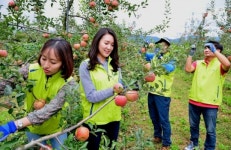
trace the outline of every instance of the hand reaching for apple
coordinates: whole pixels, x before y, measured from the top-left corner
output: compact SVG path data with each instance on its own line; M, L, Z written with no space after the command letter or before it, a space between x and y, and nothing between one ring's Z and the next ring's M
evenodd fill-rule
M120 83L116 83L113 87L114 94L115 93L121 93L123 90L124 89L122 84Z

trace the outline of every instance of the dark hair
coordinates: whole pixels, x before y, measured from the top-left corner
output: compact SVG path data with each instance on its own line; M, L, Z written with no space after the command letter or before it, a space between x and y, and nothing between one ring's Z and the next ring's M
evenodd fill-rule
M43 46L41 50L39 55L38 60L39 65L41 65L40 59L42 55L43 52L47 49L52 49L54 50L56 55L60 58L62 62L61 71L62 77L65 79L69 78L72 74L73 72L74 62L73 57L73 53L72 48L69 42L68 43L65 39L59 38L52 38L54 39L49 39Z
M98 46L101 39L105 34L109 34L113 36L114 40L114 48L110 55L110 56L112 59L113 60L109 63L111 64L113 68L113 72L117 72L119 67L119 63L118 48L118 44L117 37L115 33L112 29L108 28L102 28L98 30L98 31L95 35L91 44L90 51L88 52L88 56L90 60L88 67L89 70L94 70L96 65L96 64L100 64L100 63L97 58L97 55L99 52Z
M223 51L223 47L219 42L211 40L210 40L206 43L213 43L217 50L218 49L219 49L221 53Z

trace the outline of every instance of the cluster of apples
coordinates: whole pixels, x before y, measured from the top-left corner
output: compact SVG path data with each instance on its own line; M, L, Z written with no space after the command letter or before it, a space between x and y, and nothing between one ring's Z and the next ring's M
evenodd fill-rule
M79 47L86 47L87 45L87 43L89 39L89 35L86 33L85 32L82 36L82 38L80 42L81 43L75 43L73 46L73 48L77 50L81 48Z
M8 4L9 8L13 8L16 12L17 10L18 12L19 8L16 4L14 0L10 0Z
M108 7L108 11L114 11L112 10L117 8L119 4L118 0L104 0L104 2L107 6Z
M133 102L137 100L138 100L139 96L139 95L138 91L134 90L129 90L124 93L126 94L120 94L122 93L124 89L122 84L120 83L116 83L113 88L115 93L117 93L119 94L115 96L115 100L114 100L116 105L119 106L124 107L126 105L127 101Z
M145 81L148 82L153 82L155 80L155 76L154 72L150 71L151 69L151 63L146 63L144 66L144 71L147 72L144 78Z

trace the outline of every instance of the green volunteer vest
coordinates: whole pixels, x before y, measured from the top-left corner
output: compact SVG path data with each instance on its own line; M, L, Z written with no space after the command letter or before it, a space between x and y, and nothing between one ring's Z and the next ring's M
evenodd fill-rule
M216 58L214 58L207 66L204 60L197 61L197 64L196 69L194 73L194 78L193 76L192 85L189 94L189 99L191 99L195 101L207 104L216 105L221 105L222 101L222 92L223 84L225 79L225 75L221 75L220 69L220 65L221 65L218 59Z
M47 78L43 70L39 65L40 64L31 64L29 67L29 71L28 80L32 80L35 81L35 84L31 90L27 92L27 95L25 101L25 108L27 112L30 112L34 110L33 108L33 104L36 98L37 99L45 99L47 104L48 103L55 97L58 92L66 83L65 79L61 78L61 73L59 72L47 79ZM40 134L38 135L50 134L55 133L62 130L59 125L59 123L61 116L60 111L59 111L48 120L44 122L40 125L34 125L28 126L29 129L31 133ZM69 81L73 78L71 77L66 80ZM68 103L64 104L67 105L67 104Z
M112 88L115 83L118 83L119 79L119 72L112 72L112 67L109 63L111 60L111 58L109 58L108 65L108 72L104 69L102 65L96 65L95 69L92 71L90 71L90 75L92 82L97 90L101 90L109 88ZM103 125L113 121L120 121L121 119L121 107L117 106L113 100L91 118L86 122L98 125ZM92 114L93 113L107 101L112 100L113 96L100 102L96 103L92 103L87 100L87 99L82 85L80 81L80 89L79 87L80 93L80 97L82 101L82 105L84 110L83 113L83 117L85 118ZM84 60L87 61L89 60Z
M150 86L155 88L155 90L151 92L150 93L162 96L169 97L171 96L171 89L173 82L174 78L175 70L170 73L161 75L156 75L155 81L147 83L150 85ZM151 63L156 63L157 60L158 62L158 58L154 56L154 58L153 58ZM163 57L166 57L170 54L168 52L167 54L163 55Z

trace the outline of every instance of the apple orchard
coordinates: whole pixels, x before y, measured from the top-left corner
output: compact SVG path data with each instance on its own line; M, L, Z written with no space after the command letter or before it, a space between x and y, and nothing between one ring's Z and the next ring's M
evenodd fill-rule
M131 138L134 134L127 131L129 125L127 121L129 118L129 106L138 107L143 106L142 97L146 97L147 92L153 90L147 83L155 80L155 75L166 73L160 63L153 65L146 61L144 57L146 52L153 52L156 47L155 41L151 38L147 44L146 37L153 34L163 32L169 27L169 23L173 20L168 16L171 12L171 6L169 0L165 0L165 5L164 18L160 18L162 23L153 27L151 30L147 31L140 29L135 29L133 25L127 25L116 20L119 11L124 11L123 15L132 16L136 16L137 11L148 6L148 0L133 1L129 0L83 0L79 1L69 0L8 0L7 14L0 13L0 81L9 79L13 76L17 77L15 88L8 88L6 93L0 99L0 110L6 112L6 119L0 120L1 124L13 119L21 118L26 115L23 108L24 104L25 91L32 87L32 83L26 81L19 75L18 70L23 64L36 62L40 48L48 39L56 37L62 37L71 43L73 48L73 56L75 64L74 69L73 76L79 83L78 69L79 65L86 57L91 42L93 37L100 27L110 27L116 32L118 39L119 47L120 65L122 72L123 82L125 86L121 85L114 87L119 93L112 99L118 106L122 107L123 114L122 127L119 141L116 145L121 149L132 148L142 149L150 144L144 141L140 144L138 139ZM195 43L200 50L206 40L211 39L206 33L210 32L208 26L209 24L208 15L215 16L214 19L220 28L219 35L220 41L226 49L225 54L231 61L231 52L230 39L231 29L230 25L231 15L231 8L226 5L222 11L216 12L215 8L212 4L200 18L200 24L191 24L177 42L171 45L171 50L174 54L169 56L166 61L173 59L177 61L177 69L181 71L185 62L185 58L188 53L191 43ZM63 117L60 124L63 124L65 129L63 132L69 132L65 145L66 149L78 149L86 147L86 142L90 131L81 125L89 118L82 118L81 105L80 99L78 93L78 86L75 91L70 91L66 101L71 104L69 109L62 112ZM45 139L39 139L32 143L26 143L25 129L12 135L5 141L0 143L0 146L4 148L21 149L28 149ZM50 18L46 16L45 9L45 4L52 8L55 4L59 4L61 13L57 18ZM41 109L45 104L44 100L38 99L34 105L34 109ZM200 59L204 54L199 51L195 57ZM54 137L61 133L58 133L44 137L47 139ZM31 20L27 14L33 14L34 18ZM142 132L137 131L140 137ZM139 90L133 90L138 87ZM76 10L75 4L78 6ZM107 138L103 139L107 142Z

